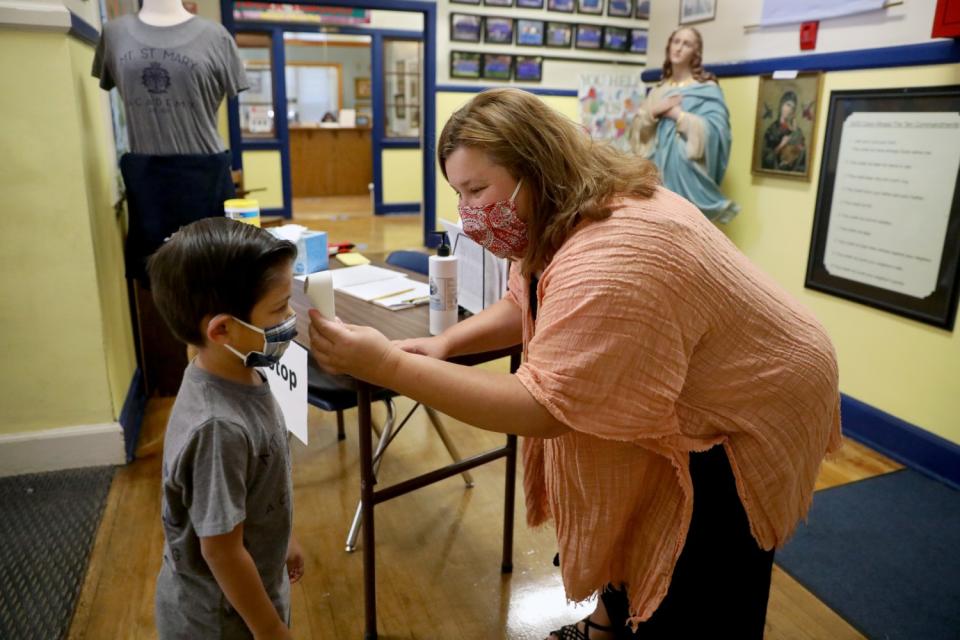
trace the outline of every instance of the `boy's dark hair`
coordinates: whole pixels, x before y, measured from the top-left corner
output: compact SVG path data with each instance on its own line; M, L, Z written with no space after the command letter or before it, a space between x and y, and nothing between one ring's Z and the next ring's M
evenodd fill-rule
M248 224L220 217L201 219L183 227L149 258L147 265L155 304L174 335L186 343L201 346L205 343L205 336L200 327L203 317L226 313L248 322L252 309L275 282L280 268L295 260L297 253L296 246L291 242L277 239L267 231Z

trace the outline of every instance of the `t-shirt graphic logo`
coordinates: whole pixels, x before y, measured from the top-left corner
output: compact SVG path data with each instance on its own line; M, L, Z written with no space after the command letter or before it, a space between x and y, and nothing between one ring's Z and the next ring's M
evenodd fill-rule
M149 92L153 94L165 93L171 84L170 76L167 70L158 63L154 62L142 72L142 82Z

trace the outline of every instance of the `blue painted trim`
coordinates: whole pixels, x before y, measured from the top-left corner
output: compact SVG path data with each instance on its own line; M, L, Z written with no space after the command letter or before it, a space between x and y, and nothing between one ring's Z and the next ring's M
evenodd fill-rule
M404 139L387 138L380 140L379 145L382 149L400 149L413 148L415 149L420 148L420 143L418 139Z
M517 86L513 88L520 88L535 95L550 96L577 97L579 91L572 89L550 89L531 87ZM477 93L496 87L492 85L488 86L476 85L478 86L450 85L439 85L435 88L438 92L459 93Z
M424 93L423 104L424 124L422 132L423 148L422 156L424 189L423 194L423 244L427 246L436 227L436 108L436 63L438 50L436 22L437 18L437 4L430 1L424 14L424 47L423 51L424 61Z
M259 30L276 28L288 32L332 33L347 35L364 35L372 37L376 32L386 37L420 39L422 32L414 30L400 30L357 27L346 25L329 25L294 22L237 20L233 22L238 31ZM331 4L324 2L325 6Z
M100 32L95 28L72 11L69 11L70 15L71 25L67 35L74 37L83 42L94 46L98 43L100 36Z
M260 212L261 216L283 216L286 209L282 207L278 208L274 207L275 208L261 208Z
M134 371L122 409L118 418L124 433L126 459L128 463L133 461L136 448L144 417L147 398L143 376L139 367Z
M944 40L919 44L849 51L765 59L741 62L705 65L707 69L720 77L730 77L766 74L778 70L800 70L834 71L953 63L960 61L960 40ZM662 69L649 69L640 74L644 82L656 82L661 79Z
M292 192L287 107L285 72L286 68L285 57L285 45L282 29L274 28L272 32L271 49L271 71L274 96L273 96L275 129L281 157L281 171L283 202L283 217L288 219L292 217Z
M421 206L421 202L408 202L406 203L382 203L377 214L381 215L403 214L420 212Z
M841 400L841 415L844 434L895 460L960 490L960 446L856 399L843 394Z
M282 143L280 139L252 139L244 141L241 143L245 150L280 150Z

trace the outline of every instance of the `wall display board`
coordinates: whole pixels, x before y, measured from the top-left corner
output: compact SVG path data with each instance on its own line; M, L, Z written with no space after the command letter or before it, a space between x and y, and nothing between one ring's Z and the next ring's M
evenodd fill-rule
M960 84L955 86L872 90L831 92L810 252L804 286L950 330L954 329L960 280Z

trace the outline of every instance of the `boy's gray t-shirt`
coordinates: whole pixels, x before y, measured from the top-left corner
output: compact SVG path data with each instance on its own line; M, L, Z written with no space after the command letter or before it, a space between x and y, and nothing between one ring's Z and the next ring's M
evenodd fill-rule
M218 131L217 112L224 97L233 97L249 87L243 64L234 40L222 25L196 16L181 24L165 27L146 24L134 13L106 22L95 52L92 74L99 79L101 88L108 90L116 86L124 104L131 150L135 153L156 155L211 154L222 152L225 148Z
M244 522L243 542L254 561L267 592L283 621L289 622L290 588L285 562L292 525L292 486L289 447L283 415L266 382L256 387L222 379L191 363L186 370L165 433L162 476L162 523L165 539L163 561L156 588L156 620L160 638L247 638L251 636L240 615L231 607L201 554L199 538L225 534Z

